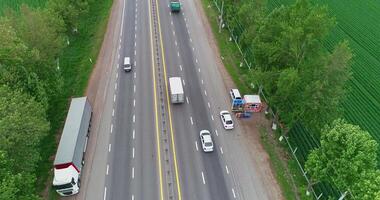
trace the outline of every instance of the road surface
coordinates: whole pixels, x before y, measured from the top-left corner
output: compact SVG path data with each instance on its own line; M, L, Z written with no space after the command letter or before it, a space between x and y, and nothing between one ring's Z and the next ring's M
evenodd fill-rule
M235 130L225 131L221 125L218 113L222 110L229 110L230 105L227 91L216 63L216 58L211 47L195 1L185 1L181 13L170 13L169 0L115 0L106 37L100 55L105 58L99 60L91 81L97 85L96 93L87 92L94 105L95 125L92 129L89 144L89 150L83 175L81 193L72 199L187 199L191 200L210 199L220 200L227 199L280 199L279 191L274 192L265 179L266 174L260 174L260 170L253 165L246 149L239 138L241 129L235 118ZM172 76L182 76L186 99L185 103L173 106L168 98L168 79ZM199 132L203 128L211 131L214 142L214 153L203 153L199 139ZM124 72L122 68L124 56L131 57L133 68L131 72Z

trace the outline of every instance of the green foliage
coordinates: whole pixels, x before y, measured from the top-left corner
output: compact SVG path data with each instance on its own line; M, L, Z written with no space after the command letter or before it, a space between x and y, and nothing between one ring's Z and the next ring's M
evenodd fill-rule
M36 49L39 53L39 59L45 62L50 63L54 62L65 46L65 42L64 35L65 29L63 20L54 16L48 15L51 14L41 9L39 10L33 10L25 5L22 5L20 10L20 14L10 13L7 17L12 20L12 24L16 30L17 34L29 48Z
M92 1L90 0L49 0L47 6L47 12L56 14L56 15L61 17L65 23L68 30L71 30L77 28L79 24L79 17L87 12L88 12L89 6L89 1Z
M34 8L40 8L45 6L45 3L49 0L1 0L0 3L0 16L2 15L4 10L10 9L18 11L20 7L20 5L24 4Z
M310 5L307 0L300 0L290 6L282 6L273 10L268 16L263 19L253 43L255 59L258 70L252 72L253 81L255 80L263 85L266 93L270 95L270 104L275 107L282 122L286 124L288 128L292 128L295 123L301 121L308 127L317 131L327 123L339 116L339 105L343 100L345 92L345 84L350 77L349 61L352 56L347 41L337 45L332 53L327 53L318 40L323 39L334 24L334 19L328 16L327 11L325 7L318 7Z
M0 150L5 151L12 161L10 162L12 169L18 172L33 172L36 165L39 159L39 153L37 149L41 139L46 135L49 128L49 124L46 119L46 115L43 106L30 97L30 96L17 91L11 91L7 86L0 86ZM20 163L24 163L21 166Z
M64 117L53 118L58 115L63 116L66 104L57 105L57 102L65 102L68 97L72 95L67 88L63 94L64 81L61 74L62 70L57 69L57 62L64 52L67 45L66 41L69 37L66 33L73 28L81 26L80 20L89 24L95 21L89 22L79 18L88 11L88 4L91 0L76 1L72 0L60 1L52 0L45 6L45 0L30 2L24 0L23 2L30 3L39 9L21 5L21 0L11 1L0 1L0 11L3 15L0 20L0 152L5 161L0 163L0 199L38 199L36 188L38 192L44 187L44 180L36 186L36 175L41 176L41 169L46 176L51 166L49 158L55 149L55 136L46 138L48 131L55 135ZM92 47L93 32L82 35L92 42L80 45ZM64 69L77 67L78 63L66 63L64 58ZM92 65L90 64L87 71L77 73L83 76L88 77ZM51 132L46 113L47 109L54 128ZM104 31L103 31L100 38L96 39L96 52L98 51ZM87 52L77 53L75 57L84 54L87 61L89 49L80 49ZM71 79L76 79L77 75L64 76L72 84ZM8 10L4 12L4 8L8 6L16 11ZM85 83L88 79L83 80L77 81ZM74 41L76 36L70 35ZM72 88L73 84L65 86ZM79 84L82 88L86 84ZM61 112L54 115L50 113ZM110 10L108 5L105 10ZM100 24L94 24L95 28ZM43 160L41 165L41 153ZM106 19L102 14L102 19Z
M18 199L27 200L37 200L40 198L34 194L35 190L33 184L36 178L32 174L25 172L15 172L12 168L11 164L9 163L9 159L4 151L0 150L0 199L13 200L20 200Z
M334 19L328 16L326 8L322 7L311 6L307 0L298 0L296 3L290 6L282 6L273 10L262 22L259 29L258 34L253 43L256 65L265 70L280 69L291 67L297 68L301 66L309 63L308 60L313 59L319 54L321 45L318 40L323 39L331 29L334 23Z
M374 192L379 192L379 175L378 171L375 171L377 166L377 157L378 145L376 141L372 138L368 132L364 131L358 126L352 125L343 120L339 119L333 122L331 126L326 126L321 133L321 146L310 153L305 166L307 170L311 175L314 180L332 181L336 184L338 188L345 189L351 189L353 193L362 199L374 199ZM373 184L373 186L367 186Z

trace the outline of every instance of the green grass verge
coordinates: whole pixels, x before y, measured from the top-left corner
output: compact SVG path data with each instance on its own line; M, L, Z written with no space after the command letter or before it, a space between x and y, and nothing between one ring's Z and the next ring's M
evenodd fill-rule
M218 14L215 7L213 1L209 0L201 0L202 3L212 29L212 31L217 42L222 60L226 69L231 76L235 84L242 94L247 94L253 91L247 86L250 85L246 83L243 78L245 73L246 75L249 70L245 67L239 67L240 63L243 59L240 54L238 49L233 41L229 41L230 34L224 28L220 34L218 29L217 18Z
M79 31L77 35L70 37L70 45L64 50L63 54L60 58L60 67L64 82L64 88L59 98L52 100L51 107L48 112L48 116L51 124L51 130L46 138L42 141L41 148L41 155L42 159L38 168L37 175L38 179L37 184L37 192L42 192L45 187L45 184L48 178L52 176L52 156L55 154L57 146L57 142L56 138L63 126L69 103L70 97L83 95L86 88L89 77L93 68L94 64L90 62L90 57L94 63L95 62L101 47L106 29L110 10L113 0L104 0L91 3L89 13L81 17ZM56 199L56 193L49 190L48 195L48 199Z
M222 60L226 69L232 78L237 87L243 95L254 91L249 87L249 83L243 78L248 72L247 68L238 67L242 58L234 42L229 41L230 36L228 31L224 29L221 33L219 33L217 21L218 14L212 0L201 0L204 9L209 21L221 55L223 58ZM269 143L266 133L262 135L262 143L269 156L278 182L286 199L292 200L296 199L297 194L292 190L291 181L286 173L286 168L288 168L298 189L300 198L303 199L312 199L308 196L306 196L306 182L299 170L297 163L293 159L289 159L284 165L275 149L275 147Z
M296 198L298 195L301 200L308 199L312 199L311 196L306 196L306 189L307 184L306 181L302 175L295 160L286 158L282 160L280 157L280 151L288 152L285 148L287 147L282 146L275 140L271 142L267 132L264 128L260 128L260 135L261 143L268 154L271 161L271 164L275 174L275 176L282 190L285 199L291 200L298 199ZM293 179L298 191L294 191L292 188L292 179ZM287 168L289 171L287 174ZM278 150L275 148L278 147Z
M2 15L4 10L9 9L16 10L14 11L19 11L21 5L24 4L34 8L39 8L44 7L47 1L48 0L0 0L0 15Z

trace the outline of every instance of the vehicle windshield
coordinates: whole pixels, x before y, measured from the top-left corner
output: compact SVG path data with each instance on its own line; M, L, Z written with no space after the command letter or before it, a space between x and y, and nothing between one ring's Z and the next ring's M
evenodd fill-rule
M227 123L225 124L231 125L229 124L233 124L233 122L231 120L229 120L225 122Z
M209 136L211 134L209 133L205 132L207 133L202 133L203 136Z
M205 142L205 147L212 147L214 145L210 142Z
M53 187L57 190L67 189L72 188L72 184L70 183L66 183L68 184L58 185L54 185Z

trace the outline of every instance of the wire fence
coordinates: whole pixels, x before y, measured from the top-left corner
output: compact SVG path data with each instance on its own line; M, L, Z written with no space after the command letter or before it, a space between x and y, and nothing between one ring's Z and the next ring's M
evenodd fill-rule
M351 192L342 192L336 189L337 188L335 184L331 185L330 183L324 182L313 183L304 168L307 157L310 151L320 146L319 139L314 137L310 130L309 130L300 123L297 123L285 136L282 132L279 139L280 141L284 140L289 149L301 172L307 183L307 195L312 195L316 200L327 199L331 196L341 200L349 198L351 199L355 199ZM230 17L229 21L235 25L231 27L227 22L223 20L223 0L213 0L214 5L220 15L218 19L221 20L221 27L226 27L230 35L230 40L233 40L241 55L246 66L249 70L251 72L254 61L253 53L253 49L249 47L242 48L241 42L241 38L245 30L244 26L239 21L236 16L228 16ZM269 100L266 96L261 86L259 88L259 95L263 98L265 102L269 103ZM274 119L273 123L279 124L276 120L275 114L270 108L269 111Z

